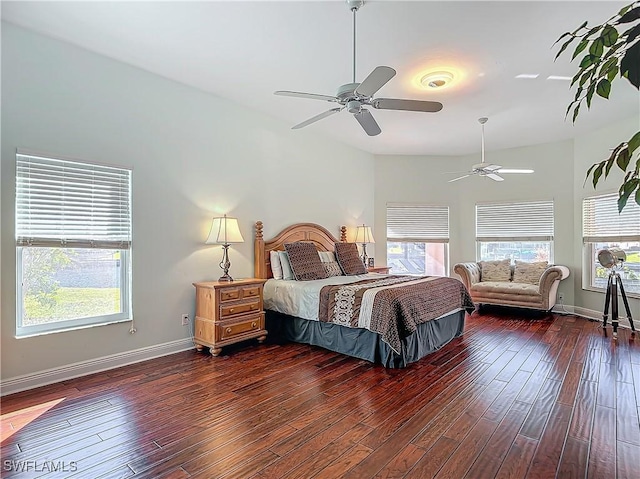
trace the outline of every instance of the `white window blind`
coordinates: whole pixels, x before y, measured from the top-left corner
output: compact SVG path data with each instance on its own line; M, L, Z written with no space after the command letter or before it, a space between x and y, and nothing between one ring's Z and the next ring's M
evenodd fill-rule
M487 242L497 242L505 240L520 241L552 241L554 234L554 202L546 201L511 203L481 204L476 205L476 236L478 241Z
M618 213L617 194L602 195L583 199L583 242L640 241L640 206L631 198L621 213Z
M389 204L387 207L387 241L394 242L402 241L407 242L427 242L448 243L449 239L449 206L416 205L400 204Z
M18 246L49 246L90 247L116 249L129 249L131 244L131 170L119 168L17 153L16 168L16 237Z

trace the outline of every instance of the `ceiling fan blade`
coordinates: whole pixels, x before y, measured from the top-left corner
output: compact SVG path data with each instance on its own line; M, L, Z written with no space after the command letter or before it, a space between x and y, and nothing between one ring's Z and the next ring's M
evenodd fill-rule
M471 173L460 177L458 177L450 180L447 182L452 182L457 181L464 178L471 176L473 175Z
M355 93L362 96L366 96L370 97L395 76L396 72L393 68L386 66L378 66L371 72L355 90Z
M373 101L372 105L378 109L411 111L428 112L437 112L443 109L443 105L439 102L416 100L396 99L378 98Z
M494 173L489 173L484 176L486 176L490 178L495 181L504 181L504 179L498 175Z
M317 94L289 91L277 91L273 94L281 96L287 96L301 98L330 101L333 102L337 102L340 100L337 98L332 96Z
M534 173L534 169L517 169L505 168L501 168L497 170L496 169L496 173L505 174L510 174L514 173L521 174L527 174Z
M342 110L344 108L335 108L324 112L311 118L296 125L291 128L293 129L298 129L302 128L322 119L332 115Z
M363 109L359 112L354 114L354 116L369 136L375 136L381 133L381 129L370 112L366 109Z
M492 164L487 164L487 165L482 167L483 170L490 172L498 172L502 167L503 166Z

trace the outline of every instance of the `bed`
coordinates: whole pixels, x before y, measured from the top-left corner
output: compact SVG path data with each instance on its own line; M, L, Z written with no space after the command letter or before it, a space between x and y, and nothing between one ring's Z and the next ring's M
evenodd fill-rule
M464 285L458 279L438 277L413 277L372 273L304 281L274 279L271 261L271 251L283 251L287 243L305 242L313 243L318 251L334 251L336 243L346 243L346 227L340 227L340 237L336 238L324 227L311 223L298 223L286 228L270 240L263 238L263 223L259 221L255 224L254 258L255 276L267 280L264 291L264 301L266 313L266 325L270 338L286 342L290 341L314 345L391 368L402 368L439 349L463 333L466 314L475 308ZM333 311L344 311L337 307L336 300L348 294L349 316L338 314L331 317Z

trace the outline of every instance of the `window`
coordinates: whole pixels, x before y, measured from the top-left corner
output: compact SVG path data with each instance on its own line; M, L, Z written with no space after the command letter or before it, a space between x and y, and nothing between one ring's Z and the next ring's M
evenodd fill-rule
M476 225L477 261L511 259L512 263L516 260L532 262L543 261L553 262L554 210L554 205L552 201L543 201L512 203L484 204L476 204Z
M615 247L623 249L627 255L627 259L618 270L626 293L640 298L640 206L631 199L620 214L618 213L617 200L618 194L608 194L583 199L583 227L584 261L583 288L606 292L608 270L600 265L597 260L597 254L599 250Z
M387 205L387 264L390 268L390 273L405 274L448 276L449 211L448 206L412 205L404 205Z
M17 321L16 336L22 336L131 319L130 293L131 275L131 170L35 155L18 151L16 158Z

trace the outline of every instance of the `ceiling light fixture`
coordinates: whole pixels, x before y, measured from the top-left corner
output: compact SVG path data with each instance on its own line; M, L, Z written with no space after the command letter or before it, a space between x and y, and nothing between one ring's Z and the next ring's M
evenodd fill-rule
M453 74L447 71L437 71L425 75L420 79L420 83L425 87L432 88L440 88L445 86L450 83L454 79Z
M516 74L515 78L520 79L535 79L540 75L538 74L528 74L525 73L517 75Z
M551 75L546 78L549 80L570 81L572 80L572 77L568 76L561 76L555 75Z

